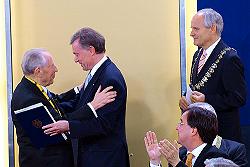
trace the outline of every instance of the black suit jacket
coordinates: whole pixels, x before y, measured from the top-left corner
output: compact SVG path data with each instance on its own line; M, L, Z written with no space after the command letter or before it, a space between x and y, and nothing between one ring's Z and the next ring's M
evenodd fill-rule
M70 142L60 143L62 144L53 145L38 149L38 148L34 147L28 136L26 131L22 127L15 116L14 111L40 102L45 105L56 120L61 119L44 96L36 86L31 82L24 77L23 77L21 81L17 86L13 94L11 103L11 107L12 119L14 124L16 128L17 137L17 141L19 146L19 163L20 167L55 167L59 166L72 167L73 165L73 159L72 150ZM64 100L63 96L60 100ZM70 95L70 93L67 94Z
M110 59L108 59L100 66L87 86L85 90L81 90L80 94L80 98L78 104L75 109L74 114L74 120L69 121L70 129L70 134L72 138L79 138L79 147L78 166L83 167L87 166L94 167L98 167L102 166L109 167L128 167L129 165L128 151L125 132L125 118L126 106L127 90L125 81L120 71ZM100 85L104 88L108 86L113 86L115 91L117 91L117 96L114 102L108 104L101 108L97 110L97 119L92 112L82 111L82 105L87 103L93 100L95 93Z
M220 150L228 154L230 160L231 160L235 163L241 167L247 167L248 165L247 157L246 154L246 150L245 145L234 141L223 139L221 141L221 146L220 144L219 150Z
M218 117L219 129L219 135L223 138L240 141L240 130L239 107L245 104L246 100L246 84L244 74L244 69L239 57L234 49L229 48L221 39L214 49L201 70L199 74L197 74L199 60L203 51L200 48L194 55L192 65L190 82L191 80L191 88L204 94L205 94L205 101L210 104L214 107Z
M218 149L215 147L208 144L203 148L203 149L200 154L197 158L195 162L193 167L205 167L205 165L204 163L206 159L216 158L218 157L222 157L228 159L228 155L222 152ZM181 147L179 151L179 155L181 160L177 165L176 167L188 167L185 164L187 151L186 148L182 147Z
M231 160L235 163L241 167L247 167L248 165L248 163L246 155L246 150L245 145L237 142L225 139L221 139L219 143L221 143L217 146L216 146L220 151L227 154L230 160ZM180 150L180 154L185 154L187 152L185 147L181 147Z

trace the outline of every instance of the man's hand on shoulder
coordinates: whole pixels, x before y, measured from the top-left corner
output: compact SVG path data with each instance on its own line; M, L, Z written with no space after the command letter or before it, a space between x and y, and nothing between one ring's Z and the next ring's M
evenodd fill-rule
M111 91L113 88L113 86L106 87L105 89L101 91L101 87L100 85L96 93L95 94L93 101L92 100L91 104L95 110L96 110L104 106L105 105L114 101L116 96L117 96L117 92L115 91Z

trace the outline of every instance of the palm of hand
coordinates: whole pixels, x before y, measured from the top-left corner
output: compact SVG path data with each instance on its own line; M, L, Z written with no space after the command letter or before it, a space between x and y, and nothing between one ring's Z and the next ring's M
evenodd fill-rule
M153 144L152 144L147 147L147 151L150 158L151 159L153 160L159 158L161 154L159 150L159 147L157 143Z

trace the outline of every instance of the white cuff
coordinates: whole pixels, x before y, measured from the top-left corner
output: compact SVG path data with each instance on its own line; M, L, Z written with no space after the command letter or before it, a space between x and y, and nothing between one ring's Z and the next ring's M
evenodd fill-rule
M96 118L98 117L98 116L95 110L91 104L92 103L87 103L87 104L91 109Z
M161 167L161 163L157 165L153 164L150 160L150 167Z
M74 88L75 93L78 94L79 92L79 90L77 86Z

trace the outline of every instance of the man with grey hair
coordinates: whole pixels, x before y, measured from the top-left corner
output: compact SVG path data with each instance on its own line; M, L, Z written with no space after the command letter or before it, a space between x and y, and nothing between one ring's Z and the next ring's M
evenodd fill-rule
M190 86L193 91L190 98L192 102L206 102L210 104L215 108L218 120L219 135L224 138L239 141L241 141L239 108L245 104L246 100L246 84L244 74L244 67L236 51L225 44L221 39L221 35L223 28L223 20L220 14L212 9L202 9L193 16L191 23L191 31L190 36L193 37L193 42L198 48L193 57L190 79ZM179 101L179 105L182 110L185 110L189 105L184 95Z
M27 51L24 55L22 63L22 69L24 76L21 81L17 86L13 94L11 103L11 107L12 119L14 124L16 128L17 137L17 141L19 146L19 167L57 167L62 166L66 167L70 167L74 166L73 161L72 148L69 140L61 143L40 147L34 145L29 135L29 132L24 129L20 123L14 112L15 111L38 103L42 103L46 107L56 120L59 120L71 117L70 113L66 113L66 104L68 110L71 104L68 101L76 97L76 93L74 89L71 90L61 95L56 95L49 91L46 87L52 84L55 78L55 74L58 70L53 61L52 56L47 50L39 48L35 48ZM93 108L97 109L108 103L107 99L113 101L115 96L114 91L109 92L110 87L105 89L105 91L98 90L94 99L91 103ZM90 109L87 105L83 106L83 110L87 110L91 113Z
M231 160L220 157L218 158L213 158L205 160L205 162L204 162L206 166L204 167L240 167L232 161Z

